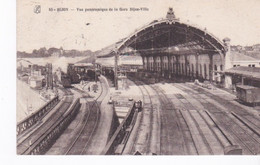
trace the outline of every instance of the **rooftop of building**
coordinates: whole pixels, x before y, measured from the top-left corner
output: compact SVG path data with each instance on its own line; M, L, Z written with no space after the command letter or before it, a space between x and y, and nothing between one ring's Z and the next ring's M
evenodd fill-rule
M257 87L246 85L238 85L235 87L239 88L246 89L255 89Z
M225 71L226 74L237 75L243 76L249 78L256 79L260 80L260 68L258 67L253 67L237 66L239 67L234 67L229 69Z
M260 60L244 54L236 51L231 51L230 58L231 61L260 61Z
M83 67L90 67L94 65L91 63L77 63L75 64L74 65L74 66Z

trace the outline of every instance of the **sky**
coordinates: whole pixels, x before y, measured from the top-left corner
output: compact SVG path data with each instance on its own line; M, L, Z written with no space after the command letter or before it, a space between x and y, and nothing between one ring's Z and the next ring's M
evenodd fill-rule
M260 43L260 0L162 0L164 1L156 0L94 0L46 0L42 1L38 0L19 0L17 3L17 50L20 51L32 52L33 49L38 49L42 47L48 48L53 47L67 49L90 50L94 51L99 50L120 40L128 36L136 30L148 23L156 19L165 17L169 7L172 7L177 18L184 22L188 22L204 29L205 28L215 36L221 40L226 37L230 37L232 45L240 45L245 46ZM118 11L92 12L77 11L77 8L109 8L121 8L128 8L128 11ZM69 8L69 11L59 12L55 11L51 12L48 8L61 8ZM137 8L144 7L149 11L129 11L131 7ZM36 5L41 5L41 12L37 14L33 12Z

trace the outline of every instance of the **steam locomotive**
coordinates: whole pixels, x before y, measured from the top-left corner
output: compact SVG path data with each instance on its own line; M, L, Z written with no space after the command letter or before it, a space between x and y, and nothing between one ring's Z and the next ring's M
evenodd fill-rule
M80 83L80 81L84 80L85 81L93 81L98 80L98 78L101 74L101 72L98 68L97 70L93 64L68 64L67 71L67 73L62 76L61 79L63 87L65 87L66 88L71 86L71 84L75 84Z

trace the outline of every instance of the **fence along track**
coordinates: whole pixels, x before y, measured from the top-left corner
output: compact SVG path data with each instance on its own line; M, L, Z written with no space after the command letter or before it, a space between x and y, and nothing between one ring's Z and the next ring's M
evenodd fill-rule
M49 127L53 126L55 123L55 121L59 120L62 116L62 114L68 109L71 104L72 100L69 98L65 98L65 99L61 105L43 124L37 129L33 132L27 137L23 140L17 144L17 154L22 154L30 148L30 145L33 145L37 140L38 139L45 134Z
M77 99L67 112L64 115L64 111L68 110L67 109L57 115L53 116L51 116L53 120L51 121L53 122L47 122L46 121L47 125L45 125L44 129L41 129L36 136L36 137L33 142L26 150L19 154L44 154L52 145L55 141L61 134L65 129L66 127L71 121L75 116L77 114L79 107L80 109L79 99ZM63 105L66 104L65 102ZM31 140L31 137L30 139L27 140Z
M27 117L23 120L18 123L17 126L17 133L18 139L28 133L27 130L28 130L38 123L38 121L44 118L59 102L60 101L58 96L55 97L40 108L35 112L31 114L31 115ZM24 133L26 134L23 134Z

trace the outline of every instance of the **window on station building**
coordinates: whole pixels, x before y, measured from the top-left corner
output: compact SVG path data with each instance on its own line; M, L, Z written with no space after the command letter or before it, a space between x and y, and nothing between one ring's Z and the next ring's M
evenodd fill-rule
M223 71L223 65L220 65L220 71Z
M248 67L251 67L251 64L249 64Z
M202 65L200 63L200 74L202 77Z
M214 70L217 71L217 65L214 65ZM217 75L217 72L215 72L215 75Z
M207 67L205 63L204 65L204 74L205 78L204 76L205 80L207 77Z
M236 67L236 65L233 65L233 67Z
M192 68L191 75L194 76L194 65L192 63Z
M252 67L255 67L255 64L252 64Z

